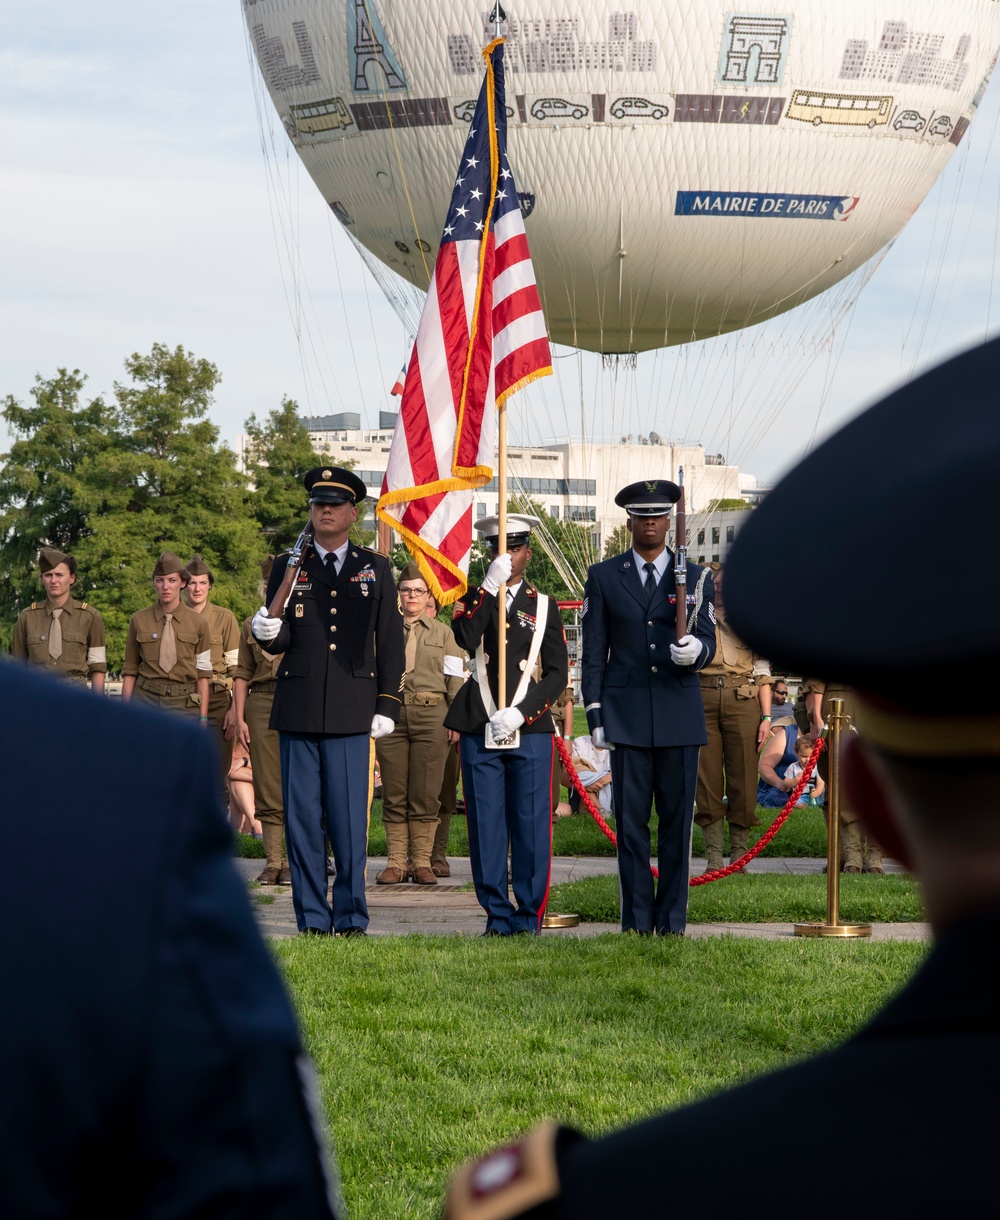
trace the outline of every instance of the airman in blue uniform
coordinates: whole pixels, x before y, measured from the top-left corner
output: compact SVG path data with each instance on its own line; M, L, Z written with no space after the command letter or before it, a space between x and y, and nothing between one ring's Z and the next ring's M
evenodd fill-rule
M631 484L620 491L614 502L625 509L633 546L630 551L592 566L585 586L582 649L582 697L595 746L610 746L623 930L649 934L683 933L686 923L689 852L700 746L706 742L705 716L696 671L712 660L715 650L716 626L710 573L692 563L687 563L688 632L677 639L674 557L665 544L672 506L680 496L680 488L664 479ZM658 817L658 884L655 891L650 865L650 816L654 799Z

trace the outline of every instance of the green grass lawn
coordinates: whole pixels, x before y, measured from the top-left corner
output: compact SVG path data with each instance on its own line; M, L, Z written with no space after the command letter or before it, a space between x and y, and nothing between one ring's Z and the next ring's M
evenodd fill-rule
M688 918L690 923L822 922L826 915L826 876L793 876L782 874L736 875L690 889ZM903 875L867 876L841 876L840 915L842 922L871 923L922 921L924 916L918 887L911 877ZM548 908L554 912L576 912L584 921L618 923L620 915L617 875L605 875L552 887Z
M295 999L308 1048L316 1060L350 1214L372 1220L435 1218L446 1182L457 1165L551 1116L594 1134L706 1094L839 1041L863 1023L918 966L926 947L908 943L715 940L641 940L610 936L590 939L493 941L463 938L298 939L271 943Z

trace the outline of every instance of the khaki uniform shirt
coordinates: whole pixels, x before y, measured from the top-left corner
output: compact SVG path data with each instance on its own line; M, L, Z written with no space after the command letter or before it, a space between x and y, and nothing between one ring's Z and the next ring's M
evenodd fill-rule
M48 652L52 621L52 607L49 602L35 603L20 613L15 626L12 643L12 654L59 675L86 680L89 674L107 672L104 624L100 614L92 607L71 597L67 602L60 617L63 647L59 659L53 659Z
M246 619L240 633L238 647L238 662L232 677L247 681L251 686L258 682L275 680L277 669L284 654L270 654L263 651L251 633L252 616Z
M211 660L214 680L224 682L229 689L237 665L240 634L238 621L232 611L208 602L200 615L209 625L211 645Z
M770 671L770 663L743 644L735 634L722 614L717 609L716 640L716 652L713 660L698 671L699 675L724 675L749 679L754 677L757 687L771 685L774 681Z
M173 623L176 645L177 663L168 674L159 664L159 651L165 618L165 613L158 602L133 614L129 622L122 676L137 676L180 683L195 683L199 677L212 677L210 628L204 617L181 603L174 614Z
M444 623L421 616L411 627L404 621L404 645L411 629L417 633L416 658L413 670L405 673L403 687L404 701L407 694L422 693L443 694L449 706L458 690L464 685L464 654L459 648L449 627Z

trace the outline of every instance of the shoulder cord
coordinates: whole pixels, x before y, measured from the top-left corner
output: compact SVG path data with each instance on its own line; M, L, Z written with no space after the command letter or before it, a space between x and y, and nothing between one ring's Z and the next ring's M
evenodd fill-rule
M709 573L709 569L704 568L695 588L694 597L694 605L687 622L687 634L692 634L697 624L699 612L703 601L704 593L704 585Z

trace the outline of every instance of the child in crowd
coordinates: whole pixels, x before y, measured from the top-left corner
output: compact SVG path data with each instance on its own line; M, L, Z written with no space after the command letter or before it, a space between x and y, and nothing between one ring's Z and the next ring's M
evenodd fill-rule
M785 772L785 779L798 779L801 775L813 749L813 743L810 738L800 735L796 740L793 748L796 755L796 761L789 764ZM815 770L795 806L820 805L824 804L823 796L825 783Z

